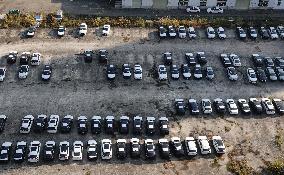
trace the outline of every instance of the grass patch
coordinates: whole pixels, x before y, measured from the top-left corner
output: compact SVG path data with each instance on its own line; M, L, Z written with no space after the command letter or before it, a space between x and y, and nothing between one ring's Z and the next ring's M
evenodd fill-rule
M255 174L255 173L251 167L247 165L247 161L245 160L230 160L228 164L227 165L227 170L237 175L251 175Z
M267 171L272 174L275 175L283 175L284 173L284 159L282 158L276 160L275 161L269 162L267 162Z
M282 145L284 141L283 136L283 129L278 129L275 136L275 143L277 146L277 147L281 148Z

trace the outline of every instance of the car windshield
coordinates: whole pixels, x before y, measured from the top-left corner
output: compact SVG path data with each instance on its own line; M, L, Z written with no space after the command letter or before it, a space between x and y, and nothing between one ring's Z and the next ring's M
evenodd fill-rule
M256 34L256 30L254 29L252 29L251 32L251 34Z
M58 31L60 32L64 32L64 29L63 28L59 28Z
M110 147L110 145L108 144L104 144L104 149L109 149Z
M217 145L219 146L223 146L224 145L222 141L223 140L216 140Z
M239 29L239 33L241 34L245 34L244 30L243 29Z
M251 75L251 78L256 78L256 75L253 73L251 73L250 77Z
M237 74L235 69L230 69L229 71L231 75L236 75Z
M0 75L4 75L4 70L2 69L0 69Z

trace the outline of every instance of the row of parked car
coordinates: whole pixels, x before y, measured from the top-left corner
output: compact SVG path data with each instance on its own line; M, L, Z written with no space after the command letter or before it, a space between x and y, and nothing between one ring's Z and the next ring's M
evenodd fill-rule
M249 98L249 100L243 99L238 99L237 102L233 99L226 99L224 102L222 98L217 98L213 100L213 105L210 99L202 99L201 102L201 109L204 115L205 114L210 114L214 111L213 110L214 107L217 113L222 115L226 113L227 112L232 115L236 115L240 113L246 114L250 114L253 112L257 114L261 114L264 113L269 115L271 114L275 114L276 112L281 115L283 115L284 113L284 101L280 99L276 98L275 98L271 100L268 98L261 98L260 100L256 98ZM176 113L179 115L184 115L187 109L189 110L191 114L195 115L200 113L200 109L199 104L196 99L189 99L187 105L184 99L175 99L175 105Z
M201 155L206 155L212 152L208 138L205 136L198 136L196 140L194 137L186 137L183 142L179 137L173 137L169 140L165 138L159 139L157 144L153 139L145 139L143 145L138 138L131 138L129 142L125 139L117 139L113 146L111 139L102 139L100 144L95 140L89 140L86 147L88 160L97 160L100 154L102 160L109 160L113 158L114 153L118 159L123 159L127 158L129 153L131 158L140 158L143 151L146 159L156 159L156 151L158 151L162 159L170 159L173 155L176 157L192 157L198 154L197 144L199 146ZM41 142L37 141L32 141L29 145L24 140L16 143L14 153L12 156L12 142L4 142L1 147L0 158L0 162L7 163L11 158L16 162L22 162L26 160L31 163L37 163L42 155L44 161L53 161L57 157L62 161L69 160L72 156L72 160L77 161L83 160L84 143L81 141L77 141L73 142L73 148L71 153L71 144L67 141L63 141L59 143L59 147L54 141L47 141L42 148ZM212 144L217 154L225 154L225 146L221 136L212 136Z
M275 27L268 27L270 28L260 27L258 31L256 28L252 27L245 29L241 27L236 27L236 35L237 35L239 39L244 40L248 38L255 40L259 37L263 39L272 39L274 40L279 38L284 39L284 28L283 26L282 26ZM161 26L159 28L159 37L162 38L171 37L169 38L174 38L178 36L179 38L183 39L188 37L190 39L194 39L198 36L194 27L190 27L186 28L185 26L180 26L177 28L171 25L166 28L167 27ZM215 29L210 26L206 28L206 35L208 39L213 39L218 38L222 40L227 38L227 36L224 28L222 27L221 26Z
M36 133L48 132L49 133L57 133L59 129L63 133L69 133L73 127L74 117L70 115L64 116L60 122L60 117L57 115L52 115L48 118L46 115L40 114L36 118L31 115L24 116L22 120L20 129L20 133L26 134L30 133L32 128ZM107 134L113 134L118 131L122 134L128 134L130 130L131 119L127 116L121 116L118 121L114 116L106 116L103 120L101 116L94 116L90 119L91 131L94 134L100 134L104 129ZM132 118L133 134L142 134L143 128L145 127L147 135L152 135L156 133L158 128L160 135L165 135L169 133L169 122L167 117L161 117L157 119L154 117L147 117L146 120L140 116L136 116ZM88 123L89 121L86 116L79 116L77 119L77 125L78 133L82 134L86 134L90 127Z

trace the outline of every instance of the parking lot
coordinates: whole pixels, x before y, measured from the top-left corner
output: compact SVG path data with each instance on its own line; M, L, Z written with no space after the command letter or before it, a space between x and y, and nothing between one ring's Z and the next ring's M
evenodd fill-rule
M56 38L50 29L39 29L33 39L21 39L20 33L24 30L0 30L0 65L7 68L6 80L0 83L0 104L1 114L5 114L8 118L6 128L2 135L1 143L5 141L27 141L40 140L42 144L46 141L51 140L58 142L66 140L72 142L76 140L86 141L93 138L97 139L108 138L116 139L121 138L131 139L133 134L109 136L103 133L99 135L88 134L83 136L78 134L75 127L70 134L36 134L32 132L27 135L19 134L20 120L27 114L37 115L42 114L50 115L57 114L63 117L68 114L72 115L76 118L81 115L85 115L90 118L95 115L105 116L110 115L118 116L127 115L131 117L138 115L145 117L150 116L167 116L170 121L170 134L165 137L179 136L183 139L188 136L208 135L206 136L220 135L225 141L227 152L224 156L218 157L214 154L207 156L199 155L193 159L175 159L168 162L158 158L154 161L147 161L143 159L135 160L128 158L124 161L120 161L115 158L110 161L102 161L90 162L85 159L81 162L68 161L63 163L58 160L48 163L40 162L36 165L8 163L0 170L1 174L38 174L42 173L49 174L167 174L230 174L225 167L231 158L241 160L245 159L250 167L260 173L265 161L273 160L283 153L283 143L280 149L275 145L275 136L280 132L283 136L284 121L282 116L253 115L219 116L215 113L209 116L205 115L192 116L187 112L185 116L176 116L173 104L175 98L194 98L200 101L203 98L213 99L218 97L223 99L230 98L236 99L254 97L275 97L284 99L283 82L273 82L249 84L246 75L246 69L254 66L250 57L253 53L271 57L284 56L283 45L284 41L276 40L239 41L232 30L227 31L228 38L223 41L217 39L213 40L206 39L204 29L198 30L199 37L195 40L171 39L159 40L156 29L127 29L115 28L109 37L103 38L97 33L97 29L89 29L87 36L80 38L74 37L72 28L67 30L68 35L60 39ZM185 63L184 54L190 52L204 51L208 60L207 66L212 66L215 72L215 78L211 81L205 79L199 80L189 79L170 80L163 82L159 82L157 76L157 66L163 62L162 54L167 51L173 52L173 62L178 65ZM26 80L19 80L17 76L18 65L7 65L5 56L12 50L16 50L20 53L24 51L38 52L42 53L42 64L37 67L31 67L31 71ZM103 48L108 50L110 62L119 68L117 78L111 82L106 79L106 67L95 59L92 63L85 63L79 53L87 49L99 50ZM239 55L243 66L238 68L239 80L235 82L229 81L219 57L220 53L235 53ZM122 78L121 67L124 63L134 64L139 62L143 68L143 81L127 80ZM44 64L52 64L53 72L50 82L42 82L40 76ZM156 140L161 137L155 134L152 138ZM140 138L149 138L144 133Z

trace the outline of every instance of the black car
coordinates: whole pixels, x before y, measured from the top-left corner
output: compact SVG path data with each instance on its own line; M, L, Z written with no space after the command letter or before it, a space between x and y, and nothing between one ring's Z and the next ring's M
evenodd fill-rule
M241 112L244 114L250 114L251 112L251 110L248 103L245 99L240 99L239 98L238 103L240 107Z
M79 135L80 134L87 134L88 130L88 128L87 117L83 116L79 116L81 117L78 117L77 126Z
M20 57L20 65L28 65L29 61L31 56L30 53L23 53Z
M218 98L214 100L214 105L216 109L217 113L221 114L225 114L226 110L226 108L225 104L222 99Z
M110 64L112 65L107 65L107 78L111 80L114 80L115 78L116 73L116 69L115 65L114 65Z
M264 64L263 57L259 56L261 55L256 54L252 54L253 64L254 62L255 67L262 67Z
M223 67L228 67L232 66L231 60L230 59L227 54L221 54L220 59L221 57L222 64L225 66Z
M42 79L43 81L47 81L50 80L52 73L52 67L49 65L45 65L42 72Z
M121 116L120 119L120 123L119 130L121 134L128 134L129 130L129 117L125 116Z
M175 99L175 106L177 115L184 115L185 113L185 107L184 100L182 99Z
M156 158L155 145L152 139L146 139L144 144L145 148L145 155L146 159L154 159Z
M184 150L182 144L180 140L181 139L177 137L173 137L171 138L170 147L173 153L176 157L182 157L184 154Z
M186 64L182 64L181 67L181 71L183 78L187 80L190 79L191 75L191 71L188 65Z
M161 135L165 135L169 134L169 125L168 127L169 123L169 122L167 117L160 117L159 120L159 127L160 133Z
M284 114L284 101L279 99L273 99L272 102L277 112L282 115Z
M269 39L270 37L269 32L267 31L268 30L263 27L261 27L259 32L262 39Z
M157 120L153 117L147 117L146 124L146 131L148 135L153 135L155 132L155 120Z
M23 141L19 142L17 142L17 143L13 157L13 160L16 162L23 162L25 159L26 154L27 150L27 143Z
M279 67L284 68L284 59L280 57L275 57L275 60L274 61L277 67Z
M206 60L205 53L203 52L197 52L196 57L197 60L199 64L206 64L207 62L207 58Z
M274 67L274 63L272 59L273 58L267 57L265 57L264 60L265 66L268 67Z
M170 151L170 147L169 143L167 139L159 139L159 143L158 145L159 151L161 158L166 159L170 159L171 155Z
M12 64L16 63L17 58L18 56L18 52L16 51L11 51L7 57L7 62L8 64Z
M171 75L172 79L177 80L179 79L179 69L177 65L171 65L170 69L171 73Z
M93 134L97 134L101 133L102 129L101 116L93 116L91 120L91 131Z
M264 70L260 68L257 68L256 73L258 80L262 82L267 82L267 78L266 74Z
M97 160L98 156L97 143L95 140L89 140L87 146L87 154L88 160Z
M188 64L191 65L196 65L196 61L195 58L192 53L186 53L185 56L185 58Z
M114 116L107 116L105 119L105 130L107 134L114 134L115 130L115 121Z
M189 104L189 109L191 114L195 115L199 114L200 110L199 112L199 107L197 101L194 99L190 99L188 100Z
M104 49L100 49L102 50L99 50L99 62L103 63L107 63L108 59L108 51Z
M118 139L116 144L117 148L117 158L120 159L124 159L128 156L127 155L126 140L124 139Z
M0 158L0 162L5 163L7 163L9 160L11 151L12 143L10 142L4 142L1 147Z
M84 61L87 63L91 63L93 59L93 51L91 50L85 50L84 53Z
M132 158L139 158L141 154L141 148L140 144L139 139L136 138L132 138L130 141L130 153Z
M3 132L4 131L7 118L5 115L0 115L0 132Z
M141 134L143 126L143 118L139 116L135 116L133 119L133 133L136 134Z
M249 36L252 40L256 40L257 38L257 32L255 28L253 27L249 27L248 30Z
M237 37L238 35L239 39L244 40L246 39L246 34L245 30L241 27L237 27L236 29Z
M40 133L44 131L46 129L47 125L47 116L45 115L37 115L39 116L35 119L33 124L34 124L33 128L36 133Z
M62 133L69 133L71 131L73 124L73 116L69 115L68 115L63 118L62 119L60 123L60 129Z
M165 52L163 56L165 65L171 65L172 63L172 53L170 52Z
M260 114L262 113L263 109L263 108L260 101L258 99L254 98L250 98L249 100L249 104L251 108L251 111L252 109L255 113Z
M43 153L43 157L45 161L51 161L55 159L55 147L56 145L54 141L47 141L45 145L44 144Z

